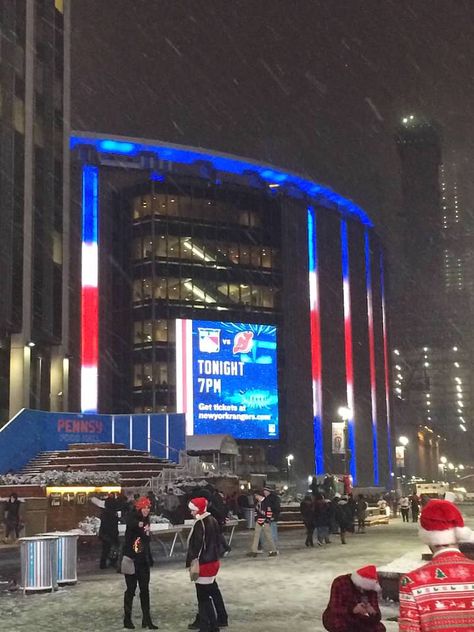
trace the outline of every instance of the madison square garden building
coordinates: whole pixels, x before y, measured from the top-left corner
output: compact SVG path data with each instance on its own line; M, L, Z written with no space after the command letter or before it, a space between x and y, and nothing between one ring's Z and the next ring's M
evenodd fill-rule
M81 353L71 362L77 379L76 406L82 410L116 413L186 412L187 434L230 434L239 441L241 458L252 472L264 471L268 463L281 468L292 453L292 475L301 480L314 473L351 473L357 485L389 484L392 466L386 320L384 299L383 254L371 221L361 209L332 191L290 172L235 156L155 141L79 133L72 135L72 198L75 236L82 246L75 255L74 313L81 314L75 332ZM342 406L347 412L344 423L339 413Z

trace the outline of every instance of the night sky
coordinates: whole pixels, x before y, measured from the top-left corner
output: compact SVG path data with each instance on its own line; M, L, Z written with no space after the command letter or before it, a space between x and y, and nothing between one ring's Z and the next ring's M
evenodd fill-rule
M399 170L393 135L400 117L407 112L434 118L442 125L446 150L454 150L465 159L474 154L472 117L474 112L474 0L231 0L74 0L73 4L73 126L77 129L147 137L236 153L298 170L333 187L365 207L381 227L388 229L399 204Z

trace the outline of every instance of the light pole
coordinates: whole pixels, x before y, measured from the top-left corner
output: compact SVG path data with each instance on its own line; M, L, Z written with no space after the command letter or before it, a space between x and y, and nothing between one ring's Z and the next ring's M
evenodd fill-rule
M405 436L400 436L398 440L398 444L396 447L396 462L399 468L400 491L403 492L403 478L405 466L405 456L406 448L409 443L409 439Z
M338 408L338 415L344 423L344 469L344 473L347 474L349 473L349 468L350 450L348 447L348 422L352 415L352 412L350 408L346 406L342 406Z
M294 455L292 454L290 454L286 456L287 466L287 479L288 487L290 484L290 472L292 463L294 459Z
M443 481L446 482L446 479L447 459L445 456L441 456L440 458L440 462L439 466L442 471L443 475Z

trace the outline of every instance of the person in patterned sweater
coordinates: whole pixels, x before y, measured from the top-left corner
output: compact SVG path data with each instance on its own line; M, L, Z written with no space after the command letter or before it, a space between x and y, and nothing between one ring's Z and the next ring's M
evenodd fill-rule
M462 515L452 502L445 500L430 500L422 510L419 530L421 539L428 544L433 554L432 560L426 564L402 577L400 584L400 607L399 632L461 632L474 631L474 562L463 555L458 548L458 542L474 541L474 534L464 523Z
M378 602L378 594L381 590L378 580L376 566L370 565L349 574L338 576L332 583L329 603L322 617L324 628L330 632L383 632L387 629L381 622L381 614Z

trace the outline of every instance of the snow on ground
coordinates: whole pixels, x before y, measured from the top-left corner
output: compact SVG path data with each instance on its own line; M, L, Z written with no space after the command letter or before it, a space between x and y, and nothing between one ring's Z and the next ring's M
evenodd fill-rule
M229 613L229 630L237 632L259 632L270 629L274 632L322 632L321 615L328 602L330 585L335 576L351 571L369 563L384 565L406 553L419 555L421 550L417 536L417 525L402 523L397 519L390 524L369 528L367 534L351 536L346 546L340 545L337 536L332 536L333 544L308 550L303 545L305 536L301 530L281 534L280 543L281 555L274 559L261 554L255 560L244 557L252 535L248 533L235 534L232 554L223 561L219 582ZM82 576L77 586L60 589L57 593L40 595L0 594L1 629L10 632L73 632L102 632L122 629L122 596L124 588L124 578L111 570ZM195 589L189 580L181 559L168 562L159 562L152 571L151 588L152 612L161 629L170 632L184 631L195 614ZM139 602L137 598L134 612L136 629L141 629ZM397 615L397 607L389 604L384 610L384 618ZM385 622L388 632L398 630L398 623Z

